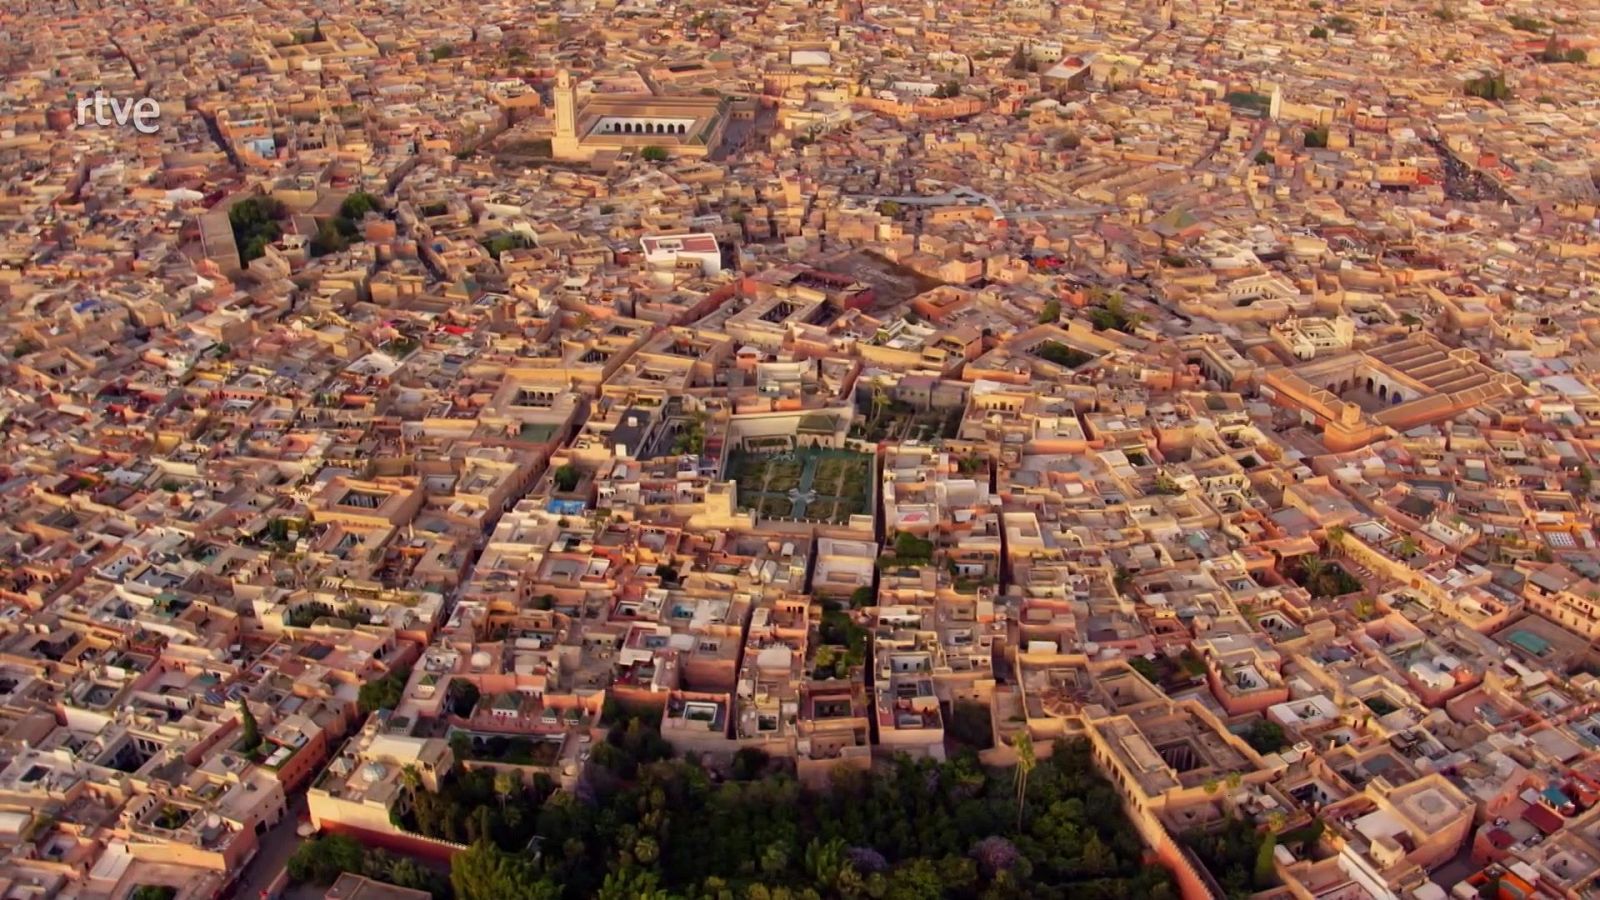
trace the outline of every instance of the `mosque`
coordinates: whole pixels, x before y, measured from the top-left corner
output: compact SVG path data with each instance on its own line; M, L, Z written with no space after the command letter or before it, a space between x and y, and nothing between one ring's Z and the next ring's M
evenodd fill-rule
M559 71L554 94L556 124L551 150L556 159L588 161L607 153L638 152L649 146L659 147L671 157L705 157L712 153L722 140L730 115L728 102L719 96L667 96L652 94L591 95L579 106L576 85L568 71Z

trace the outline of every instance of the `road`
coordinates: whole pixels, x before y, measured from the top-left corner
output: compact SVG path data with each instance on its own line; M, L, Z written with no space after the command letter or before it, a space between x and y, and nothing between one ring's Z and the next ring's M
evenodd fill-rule
M296 829L308 809L304 792L290 796L285 815L280 822L261 837L257 853L240 878L234 897L238 900L257 900L283 869L303 839L297 835Z

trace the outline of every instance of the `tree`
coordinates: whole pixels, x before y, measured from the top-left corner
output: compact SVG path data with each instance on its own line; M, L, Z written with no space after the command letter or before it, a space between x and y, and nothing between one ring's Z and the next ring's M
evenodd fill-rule
M581 480L581 472L573 465L569 463L561 466L553 473L553 480L558 491L565 493L573 491Z
M410 677L410 668L402 666L389 672L381 678L367 682L361 686L358 695L358 707L363 715L382 709L391 710L398 706L403 697L404 689Z
M1126 302L1120 292L1111 292L1102 305L1090 311L1090 319L1096 331L1115 330L1131 334L1146 318L1141 314L1127 312Z
M889 403L888 395L881 384L875 381L871 384L871 415L868 428L869 433L875 432L883 411L888 407Z
M495 793L499 797L502 812L504 811L507 800L521 788L522 784L520 779L514 772L507 770L496 770L493 783Z
M523 896L514 885L562 885L566 896L744 898L803 900L954 896L978 898L997 885L996 897L1063 896L1175 898L1168 876L1160 867L1142 867L1140 845L1119 809L1115 789L1096 772L1089 747L1080 741L1061 740L1050 758L1038 760L1024 798L1039 814L1023 820L1028 835L1017 835L1013 773L984 768L970 752L944 762L899 757L871 772L841 771L831 787L811 792L782 770L755 780L712 783L698 763L685 760L650 762L659 734L649 721L623 716L608 739L599 744L576 791L512 798L501 815L487 771L457 772L434 794L418 794L414 805L421 833L484 846L456 857L452 879L462 900ZM523 854L533 834L541 836L540 854ZM451 838L449 819L464 823L474 835L459 830ZM1067 888L1094 873L1095 884ZM1243 867L1247 886L1254 843ZM509 824L526 811L528 826Z
M1407 535L1398 543L1397 550L1399 555L1406 559L1410 559L1420 553L1421 547L1418 541L1412 535Z
M1370 620L1376 612L1376 603L1374 599L1365 595L1357 597L1353 607L1353 613L1359 620L1364 621Z
M1329 37L1328 29L1320 25L1313 27L1310 31L1309 36L1314 39L1325 40Z
M1016 866L1022 857L1015 844L1006 838L995 835L985 838L972 846L970 856L976 861L983 876L987 878L993 878L999 874Z
M436 46L430 51L431 58L436 62L450 58L455 55L455 48L449 43Z
M1061 314L1061 304L1058 299L1052 298L1045 303L1041 312L1038 317L1039 324L1052 324L1059 321Z
M845 855L846 846L841 838L835 837L825 842L816 837L807 845L804 855L805 869L819 890L831 893L842 879L843 872L849 868Z
M381 850L367 852L363 873L368 877L402 887L425 891L431 895L433 900L450 900L451 893L447 876L424 866L409 857L395 857Z
M650 162L661 162L667 160L669 155L667 150L663 147L656 145L649 145L641 149L640 155L643 160Z
M852 593L850 599L851 608L860 608L870 606L875 602L876 596L872 587L868 585L856 588Z
M1254 885L1259 891L1276 885L1276 877L1274 853L1276 838L1274 831L1270 828L1257 849L1257 854L1254 864L1253 879Z
M371 194L364 191L356 191L349 195L341 204L339 217L358 222L368 213L377 208L377 199Z
M1154 662L1143 656L1134 656L1129 661L1129 665L1149 682L1159 685L1161 681L1160 671Z
M696 410L689 416L687 425L676 437L673 446L673 452L680 454L699 454L703 452L705 447L705 428L708 417L704 411Z
M450 681L447 691L447 703L452 714L462 718L469 718L477 704L480 697L480 691L475 683L459 678L455 678Z
M331 884L343 872L362 873L364 866L363 851L361 845L351 838L343 835L322 835L299 845L287 864L287 871L290 879L296 882L311 882L319 884Z
M561 894L560 888L541 876L537 866L530 858L502 851L486 838L480 838L466 850L455 854L451 860L450 883L457 900L557 900Z
M1100 877L1111 873L1115 868L1117 861L1115 855L1100 837L1097 832L1091 831L1085 840L1081 850L1077 870L1088 877Z
M1288 744L1283 727L1275 722L1263 718L1254 721L1245 736L1247 743L1258 752L1263 754L1276 752Z
M237 203L229 209L229 221L242 262L247 263L264 255L266 248L282 236L282 229L279 222L287 217L288 211L284 204L269 197L251 197Z
M310 243L309 251L312 257L320 257L345 250L349 245L349 241L333 220L325 220L318 227L317 233Z
M1013 743L1017 758L1015 774L1017 792L1016 796L1017 814L1017 830L1021 831L1023 826L1028 780L1037 763L1029 734L1025 730L1018 733Z
M1327 148L1329 138L1329 130L1325 125L1306 129L1304 133L1304 147L1309 148Z
M1267 165L1273 163L1275 159L1272 153L1264 149L1257 151L1254 157L1254 161L1256 165Z
M732 777L738 781L749 781L760 777L765 770L770 761L769 755L762 749L755 747L744 747L737 750L732 759L731 770Z
M239 700L241 730L240 751L248 755L253 755L259 748L262 740L257 722L251 710L245 697L241 696Z

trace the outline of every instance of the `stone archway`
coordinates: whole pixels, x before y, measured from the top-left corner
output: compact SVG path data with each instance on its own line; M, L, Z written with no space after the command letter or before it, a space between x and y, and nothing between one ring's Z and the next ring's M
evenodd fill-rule
M1379 385L1378 390L1378 397L1381 401L1387 399L1388 391L1388 385Z

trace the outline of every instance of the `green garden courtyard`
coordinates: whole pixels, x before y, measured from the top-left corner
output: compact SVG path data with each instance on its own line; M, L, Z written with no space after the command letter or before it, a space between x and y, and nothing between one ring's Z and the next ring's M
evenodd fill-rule
M875 492L873 488L873 457L852 451L820 448L804 448L771 453L735 451L729 455L726 476L737 484L739 505L743 508L755 510L762 518L789 518L843 524L853 515L871 512Z

